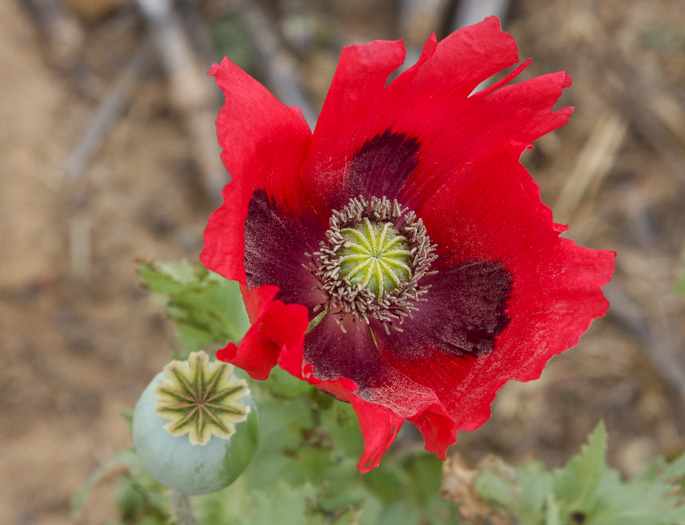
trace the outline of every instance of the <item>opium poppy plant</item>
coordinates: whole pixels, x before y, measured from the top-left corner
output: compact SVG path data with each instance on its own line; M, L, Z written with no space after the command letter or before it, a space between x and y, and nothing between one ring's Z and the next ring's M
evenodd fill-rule
M559 236L566 228L553 222L550 210L541 202L538 187L518 160L536 138L566 124L572 109L551 109L571 80L564 71L510 84L531 61L526 61L501 80L478 92L477 87L486 79L519 61L514 38L501 31L494 17L437 41L433 35L427 42L417 63L390 81L390 76L405 60L401 41L380 41L345 48L313 134L297 108L287 107L227 58L210 70L226 99L216 124L225 164L233 179L223 192L224 203L208 220L201 259L206 267L240 283L252 326L239 345L230 344L216 356L245 369L255 379L265 379L275 365L352 405L358 417L365 447L359 466L362 472L376 467L406 419L421 431L428 449L443 459L458 430L474 430L488 419L495 392L508 380L535 380L551 357L569 348L609 306L600 289L614 273L614 253L583 248Z

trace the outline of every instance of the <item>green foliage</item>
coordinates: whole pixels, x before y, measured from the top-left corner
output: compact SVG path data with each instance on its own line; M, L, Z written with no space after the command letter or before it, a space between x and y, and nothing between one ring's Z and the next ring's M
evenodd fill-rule
M440 499L439 492L441 463L434 456L413 450L385 460L382 467L364 476L359 475L356 464L364 448L356 418L350 406L336 401L317 390L309 388L296 397L292 390L281 396L281 384L274 390L274 377L265 382L255 384L255 395L260 408L261 428L261 444L255 458L238 482L223 492L203 497L200 504L207 523L265 524L269 523L326 524L357 523L361 524L398 523L391 516L402 515L401 523L454 523L449 505ZM389 486L386 480L394 480Z
M260 411L261 445L244 474L229 488L193 500L202 525L229 523L255 525L276 523L304 525L349 524L459 524L456 507L440 497L442 462L422 450L422 441L409 424L378 468L362 476L355 467L364 447L356 417L350 405L341 403L276 367L266 382L248 381ZM672 525L685 524L685 455L671 464L659 459L642 475L626 482L606 464L607 432L601 423L589 437L586 446L563 468L550 473L540 461L529 461L517 469L496 458L478 472L471 482L478 496L492 508L493 523L517 523L523 525ZM164 295L167 313L176 325L182 354L242 338L249 325L238 286L203 268L186 263L140 264L139 273L147 289ZM74 497L73 506L77 511L97 484L112 471L123 472L113 495L121 511L122 523L138 525L161 525L169 522L167 491L146 472L133 451L125 451L94 473L88 484Z
M153 265L141 262L138 271L144 285L151 291L167 295L166 308L168 316L174 321L179 341L183 348L182 354L176 357L184 358L191 352L205 348L214 343L225 344L229 341L238 341L243 337L249 326L238 284L201 267L185 261L179 264L162 262Z
M587 444L583 446L580 455L570 460L565 468L554 473L554 494L561 503L560 508L561 514L565 516L580 515L586 516L592 513L597 504L596 499L597 491L606 469L607 433L604 423L600 423L590 435Z
M536 525L676 525L685 523L685 455L669 465L661 459L656 461L645 474L624 482L617 471L608 467L606 462L607 436L605 427L601 422L590 435L580 454L569 461L565 467L554 472L548 472L540 462L532 461L517 469L510 469L510 475L504 475L501 469L480 470L474 481L474 486L483 500L496 507L507 511L518 523Z

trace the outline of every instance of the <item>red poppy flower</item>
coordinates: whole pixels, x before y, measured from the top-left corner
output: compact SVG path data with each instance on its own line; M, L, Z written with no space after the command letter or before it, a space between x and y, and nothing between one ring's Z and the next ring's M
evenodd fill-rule
M415 423L425 439L427 449L444 459L448 446L455 442L457 429L473 430L488 419L495 392L509 379L525 381L537 378L550 357L576 344L593 319L604 315L608 305L600 289L613 275L615 253L582 248L558 235L566 228L553 222L551 212L540 200L538 188L518 159L533 140L567 122L572 108L551 111L562 90L572 83L564 71L509 85L529 61L485 90L473 93L482 81L519 61L514 38L500 31L496 17L437 40L429 38L417 63L389 83L389 76L404 62L402 42L379 41L345 48L313 135L298 109L285 106L227 58L210 71L227 99L216 124L224 162L234 179L223 191L224 203L208 220L201 259L206 267L240 283L252 326L239 346L230 344L216 356L247 370L253 378L265 379L275 365L349 403L357 413L366 446L358 468L363 472L376 467L405 420Z

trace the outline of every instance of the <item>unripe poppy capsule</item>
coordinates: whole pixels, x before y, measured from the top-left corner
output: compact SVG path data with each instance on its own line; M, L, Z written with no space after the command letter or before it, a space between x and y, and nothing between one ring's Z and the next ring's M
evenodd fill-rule
M137 452L143 464L159 482L184 494L193 495L214 492L228 486L240 476L252 459L258 445L258 424L256 406L245 381L233 377L233 366L218 362L210 363L209 358L203 351L190 354L187 361L172 361L150 383L141 396L133 414L133 437Z

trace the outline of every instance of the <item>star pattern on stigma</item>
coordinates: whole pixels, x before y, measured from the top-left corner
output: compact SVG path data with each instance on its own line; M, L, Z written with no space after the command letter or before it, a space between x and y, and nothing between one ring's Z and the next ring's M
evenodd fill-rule
M246 420L251 408L240 401L251 393L245 380L233 377L233 367L225 363L217 362L211 363L208 355L204 351L191 353L186 361L173 360L163 368L164 377L159 381L155 390L155 410L160 417L170 421L163 426L171 435L180 436L187 434L191 445L206 445L214 435L222 439L228 439L236 432L235 425Z
M380 223L373 223L367 217L355 228L343 228L342 233L346 241L340 253L339 263L341 268L340 277L370 290L377 299L383 298L387 290L391 290L398 287L411 276L411 269L407 264L411 252L406 249L406 239L398 233L390 222Z
M223 160L233 180L223 190L223 204L208 218L201 260L207 268L239 283L251 325L240 344L229 343L217 352L217 359L245 369L254 379L266 379L275 365L353 406L365 444L358 466L361 473L377 467L405 421L411 421L423 435L427 449L443 460L460 430L473 430L488 420L495 393L509 380L529 381L538 378L549 359L575 345L593 320L604 315L609 305L601 291L614 272L614 252L587 249L560 235L566 227L555 223L549 208L542 203L538 187L519 159L536 139L566 124L573 108L553 109L571 78L563 71L512 83L531 61L522 62L501 79L478 91L483 82L519 62L517 45L493 16L442 39L428 38L418 62L394 76L405 60L403 42L378 41L345 47L313 133L299 110L280 103L260 84L226 58L210 70L226 99L216 123Z

